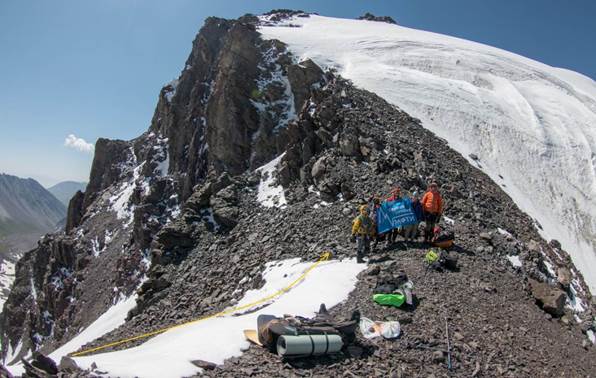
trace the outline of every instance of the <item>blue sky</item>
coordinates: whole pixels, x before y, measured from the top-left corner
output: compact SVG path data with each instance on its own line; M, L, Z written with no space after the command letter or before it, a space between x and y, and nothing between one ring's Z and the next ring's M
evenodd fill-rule
M572 69L596 79L596 21L596 1L588 0L563 1L549 0L479 0L296 1L112 0L53 0L1 0L0 6L0 172L35 178L45 185L68 179L87 180L92 157L80 140L78 145L82 151L64 146L65 139L70 133L93 144L98 137L132 139L148 128L161 86L178 76L190 51L192 41L207 15L234 18L246 13L260 13L276 8L295 8L330 16L354 18L368 11L380 15L391 15L400 25L461 37L506 49L551 65Z

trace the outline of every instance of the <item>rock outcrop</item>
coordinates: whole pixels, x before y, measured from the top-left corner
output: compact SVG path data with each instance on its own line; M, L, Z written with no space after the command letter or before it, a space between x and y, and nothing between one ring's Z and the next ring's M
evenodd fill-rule
M149 131L132 141L100 139L95 143L95 154L86 191L78 193L70 200L65 233L48 236L18 263L14 287L8 299L1 318L3 356L20 343L24 345L16 359L26 355L29 350L50 350L72 336L74 331L86 326L111 305L135 291L150 265L179 263L194 246L195 239L205 232L224 232L235 227L240 211L237 197L243 186L224 174L237 175L256 168L283 152L287 144L287 127L310 97L311 90L324 84L324 72L310 61L298 62L286 52L285 46L279 42L262 40L256 29L257 17L245 16L235 21L209 17L193 43L193 48L180 77L162 88ZM140 306L160 298L157 294L168 287L157 269L151 272L149 281L141 287ZM179 216L184 206L195 213ZM197 219L206 226L197 228Z
M65 230L66 233L70 233L73 229L79 225L83 216L84 207L84 200L85 196L83 192L79 191L71 198L68 206Z
M392 17L388 16L376 16L369 12L367 12L363 15L358 17L359 20L363 20L374 21L383 22L393 24L397 24L395 20Z

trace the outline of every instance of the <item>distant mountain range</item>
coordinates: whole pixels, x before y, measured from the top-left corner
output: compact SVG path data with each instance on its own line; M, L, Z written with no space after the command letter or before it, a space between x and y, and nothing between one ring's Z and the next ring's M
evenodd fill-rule
M35 231L47 232L54 229L55 225L66 216L66 206L47 190L32 178L24 179L9 175L4 174L0 174L0 233L15 233Z
M14 263L23 253L33 249L41 236L49 231L55 231L59 222L66 217L66 206L36 181L30 178L26 179L0 173L0 305L5 301L10 286L14 278ZM61 193L66 194L67 185L58 184L54 187L63 188Z
M67 207L72 196L78 191L84 191L87 185L87 182L64 181L57 184L46 189L52 194L61 202Z
M30 178L26 179L0 173L0 257L10 258L20 252L24 252L34 247L37 240L45 233L55 230L58 223L66 217L66 206L36 181Z

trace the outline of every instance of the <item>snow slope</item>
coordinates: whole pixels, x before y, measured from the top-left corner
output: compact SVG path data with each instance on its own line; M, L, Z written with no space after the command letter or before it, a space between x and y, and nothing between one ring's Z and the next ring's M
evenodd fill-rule
M334 260L322 263L309 273L303 281L286 293L273 299L271 303L257 311L232 314L195 323L188 326L174 329L153 338L139 346L129 349L83 357L74 358L78 365L88 369L94 361L100 371L106 371L109 376L127 377L160 378L189 376L197 373L199 369L190 361L200 359L220 364L227 358L239 355L249 346L241 331L256 328L256 317L262 313L275 315L292 314L312 317L321 303L325 303L329 308L347 299L348 295L355 287L357 274L366 268L366 264L358 264L353 260ZM275 293L301 276L303 272L311 266L312 262L300 262L299 258L268 263L263 274L266 283L261 289L249 290L237 306L251 303ZM124 306L128 300L101 316L95 323L69 343L52 353L50 357L59 362L61 356L73 351L86 342L90 336L97 337L117 325ZM113 316L107 316L111 311Z
M256 172L260 173L262 177L258 187L257 200L263 207L277 207L284 208L287 204L282 185L276 185L276 181L275 172L285 153L283 153L268 163L256 169Z
M465 40L380 22L340 19L312 15L308 18L297 17L276 26L264 26L259 29L264 37L282 40L300 60L310 58L324 68L332 68L359 87L372 91L422 121L422 125L449 142L450 146L466 157L471 153L478 155L480 167L508 193L520 208L539 221L544 238L554 238L560 241L584 276L592 291L596 291L596 82L575 72L549 66L503 50ZM283 27L290 23L298 27Z
M67 355L72 352L76 351L84 345L96 339L117 328L125 322L128 312L136 306L136 295L133 295L128 298L121 300L110 308L90 325L64 345L52 352L49 357L59 363L62 357ZM19 362L11 366L6 367L15 375L19 375L25 373L23 364ZM6 361L12 361L14 358L7 357Z
M7 260L0 260L0 313L2 310L5 302L8 296L10 289L15 277L15 263Z

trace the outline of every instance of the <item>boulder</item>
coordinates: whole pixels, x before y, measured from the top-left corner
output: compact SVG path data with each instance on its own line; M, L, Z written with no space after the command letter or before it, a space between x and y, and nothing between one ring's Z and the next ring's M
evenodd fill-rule
M351 156L355 157L360 156L360 145L358 137L355 133L348 132L344 132L340 137L339 141L339 145L341 153L346 156Z
M395 20L392 17L388 16L376 16L369 12L367 12L363 15L358 17L359 20L365 20L370 21L383 22L393 24L397 24Z
M327 158L328 157L324 156L320 158L313 164L313 166L311 170L311 176L315 179L322 177L325 173L327 169Z
M79 366L76 363L73 359L67 356L63 356L61 359L58 367L61 372L66 372L66 371L70 372L74 372L80 370Z
M443 351L437 350L432 353L432 356L433 362L437 363L441 363L445 361L445 356Z
M568 268L564 267L559 267L557 271L557 278L558 282L565 290L569 289L572 279L572 274L570 270Z
M192 363L192 364L202 369L208 370L212 370L216 368L217 365L211 362L206 361L202 360L194 360L190 362Z
M479 234L479 237L484 240L488 242L490 242L492 239L492 235L488 232L483 232Z
M192 235L192 226L185 224L182 222L177 222L169 226L163 228L157 235L157 241L163 246L164 250L169 250L176 247L183 248L190 248L195 245L195 241Z
M298 63L297 65L289 65L287 69L287 74L292 90L294 96L295 106L296 109L301 109L308 98L310 94L310 89L312 85L322 80L323 72L320 67L311 60L307 59Z
M58 368L56 364L53 360L46 356L38 352L33 352L33 359L31 363L32 366L40 371L50 374L54 374L54 375L58 373Z
M529 280L531 292L536 301L545 312L558 317L563 315L566 298L566 294L562 290L552 287L545 283L531 279Z

